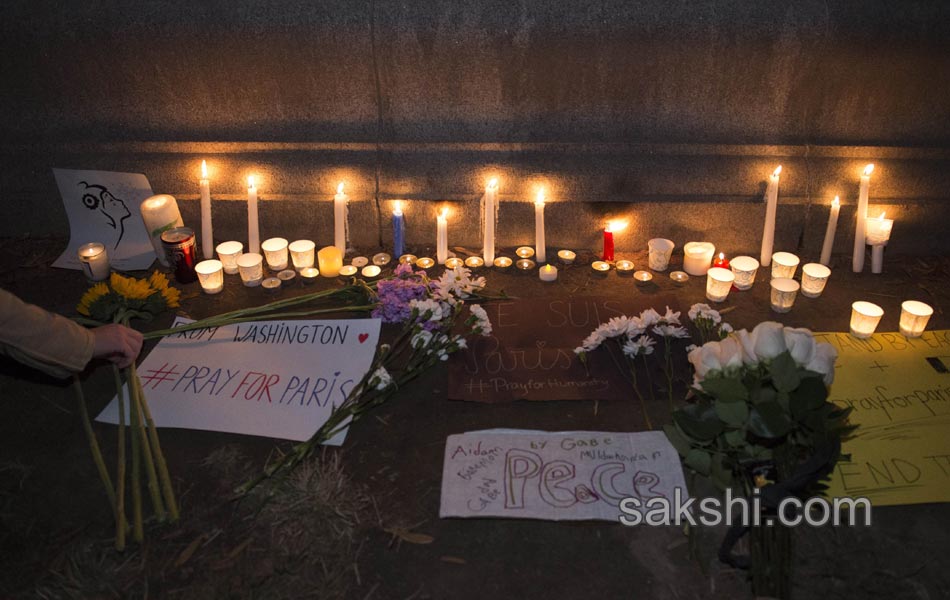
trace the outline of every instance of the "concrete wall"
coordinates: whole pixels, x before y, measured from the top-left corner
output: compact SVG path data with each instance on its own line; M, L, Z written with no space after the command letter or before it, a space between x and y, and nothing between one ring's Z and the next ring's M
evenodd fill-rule
M345 178L351 195L355 243L369 246L387 238L390 200L409 199L410 243L432 244L435 213L444 201L452 205L451 243L477 245L477 197L489 174L503 179L501 243L514 246L532 239L530 200L541 183L549 189L548 236L552 246L595 247L604 218L620 216L635 224L617 245L639 248L648 237L709 238L728 251L752 251L761 232L763 182L776 164L784 164L777 247L817 252L831 196L841 194L846 224L864 163L876 163L871 203L885 205L897 219L892 251L916 253L948 250L942 226L950 214L950 8L943 2L564 1L254 2L247 0L180 3L158 0L86 3L13 0L0 9L0 151L3 204L0 235L65 233L65 220L49 168L55 166L144 172L156 191L176 194L194 224L198 162L205 157L212 167L216 228L225 237L243 238L243 180L250 171L261 176L263 234L329 239L329 200L338 179ZM838 248L846 251L851 227L841 226Z

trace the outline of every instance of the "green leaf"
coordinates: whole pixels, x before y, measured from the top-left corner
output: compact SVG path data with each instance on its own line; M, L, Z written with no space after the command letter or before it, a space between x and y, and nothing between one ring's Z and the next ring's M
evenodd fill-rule
M676 449L680 456L685 457L692 448L689 440L680 430L675 424L668 424L664 426L664 431L672 446Z
M746 440L746 435L745 430L739 429L727 431L724 435L725 441L730 447L737 448L743 446Z
M704 391L713 396L717 399L724 402L739 402L749 400L749 393L747 389L740 380L733 378L716 378L704 380L701 385Z
M674 421L686 436L698 442L709 442L715 439L723 429L723 425L717 416L711 402L698 402L687 405L673 414Z
M814 377L806 376L801 381L799 387L790 393L790 400L789 407L791 415L799 422L807 412L819 409L824 404L828 394L827 389L823 381L820 377Z
M685 465L702 475L709 475L712 461L710 453L699 449L691 449L684 460Z
M750 395L751 404L758 404L764 402L776 401L777 396L777 392L772 386L766 383L766 384L754 388Z
M715 410L719 418L727 424L736 427L744 427L749 416L749 410L746 402L726 402L717 400L714 404Z
M790 353L786 351L774 358L769 366L770 374L774 383L776 388L780 391L791 392L798 387L801 378L796 364Z
M764 402L757 405L753 408L749 417L749 430L756 435L763 438L772 439L780 437L784 435L789 431L791 423L789 418L785 413L777 402Z

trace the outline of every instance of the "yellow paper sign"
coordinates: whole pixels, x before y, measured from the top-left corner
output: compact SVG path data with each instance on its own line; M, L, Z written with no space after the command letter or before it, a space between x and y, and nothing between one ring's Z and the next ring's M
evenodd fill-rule
M832 477L828 497L868 497L874 505L892 505L950 501L950 330L926 331L921 338L908 339L898 333L880 333L862 341L846 333L818 333L815 338L832 344L839 352L834 382L829 399L839 406L852 408L851 422L860 426L852 438L844 444L843 452L851 455L851 462L839 462Z

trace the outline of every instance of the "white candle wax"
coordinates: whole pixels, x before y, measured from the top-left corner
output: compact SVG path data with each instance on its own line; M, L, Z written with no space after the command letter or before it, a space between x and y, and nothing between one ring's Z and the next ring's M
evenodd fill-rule
M201 166L201 178L199 182L200 194L201 228L202 234L200 243L203 253L204 259L213 259L215 248L213 238L213 234L211 204L210 189L207 171L206 161L203 160Z
M554 265L548 264L539 269L539 277L541 281L548 282L552 282L556 281L558 274L557 268Z
M852 314L850 324L850 331L853 336L860 339L865 339L870 337L876 329L884 313L883 309L879 306L870 302L862 301L857 301L852 304Z
M840 209L840 201L837 195L832 202L819 262L825 266L829 266Z
M337 277L342 269L342 257L343 253L335 246L327 246L318 251L317 257L320 274L324 277L329 278Z
M889 219L885 219L885 214L883 211L878 218L872 218L866 219L866 242L872 246L872 274L882 274L884 246L888 243L893 225L893 220Z
M109 278L111 270L107 252L104 245L96 242L92 242L83 245L78 248L78 255L82 268L84 274L89 281L103 281Z
M684 247L684 269L688 274L696 276L705 275L709 268L715 251L715 247L712 243L706 242L689 242Z
M495 259L495 226L497 211L497 203L498 183L496 179L491 179L487 185L483 200L483 257L485 264L493 264Z
M447 230L447 209L443 208L441 212L437 217L437 250L436 259L439 264L444 264L448 257Z
M219 293L223 290L224 280L223 265L221 261L210 259L199 262L195 267L195 271L202 289L206 294L215 294Z
M761 246L760 261L763 266L769 266L773 254L774 236L776 223L777 203L778 190L780 175L782 168L780 164L770 176L765 196L766 202L766 213Z
M856 212L856 223L853 256L853 272L861 272L864 266L865 256L866 230L866 224L868 209L868 201L870 176L874 168L874 164L868 164L860 178L859 194Z
M341 256L346 253L347 211L348 196L343 192L344 185L342 181L338 186L337 193L334 197L334 246L340 251Z
M182 227L183 223L177 202L173 196L164 194L149 197L141 203L140 210L143 221L159 261L164 266L169 266L161 240L161 234L165 231L173 228Z
M258 195L253 176L248 176L248 248L250 253L260 253L260 248L259 218L258 209Z
M544 213L545 204L544 195L544 190L540 189L535 202L535 252L538 262L542 263L546 262L546 247L545 236Z

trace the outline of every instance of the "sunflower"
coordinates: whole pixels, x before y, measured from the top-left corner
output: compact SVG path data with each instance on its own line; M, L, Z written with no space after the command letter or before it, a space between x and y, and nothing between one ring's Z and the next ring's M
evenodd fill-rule
M105 283L100 282L88 289L82 297L77 308L78 312L86 316L91 316L90 309L95 302L110 292L109 288Z
M169 281L166 275L156 270L149 277L148 282L154 290L159 291L166 290L169 286Z
M156 291L150 286L148 281L132 278L125 277L116 273L112 273L110 279L110 285L115 292L126 299L131 300L145 300Z
M165 301L168 308L175 308L180 306L180 291L179 289L169 286L161 290L161 294Z

